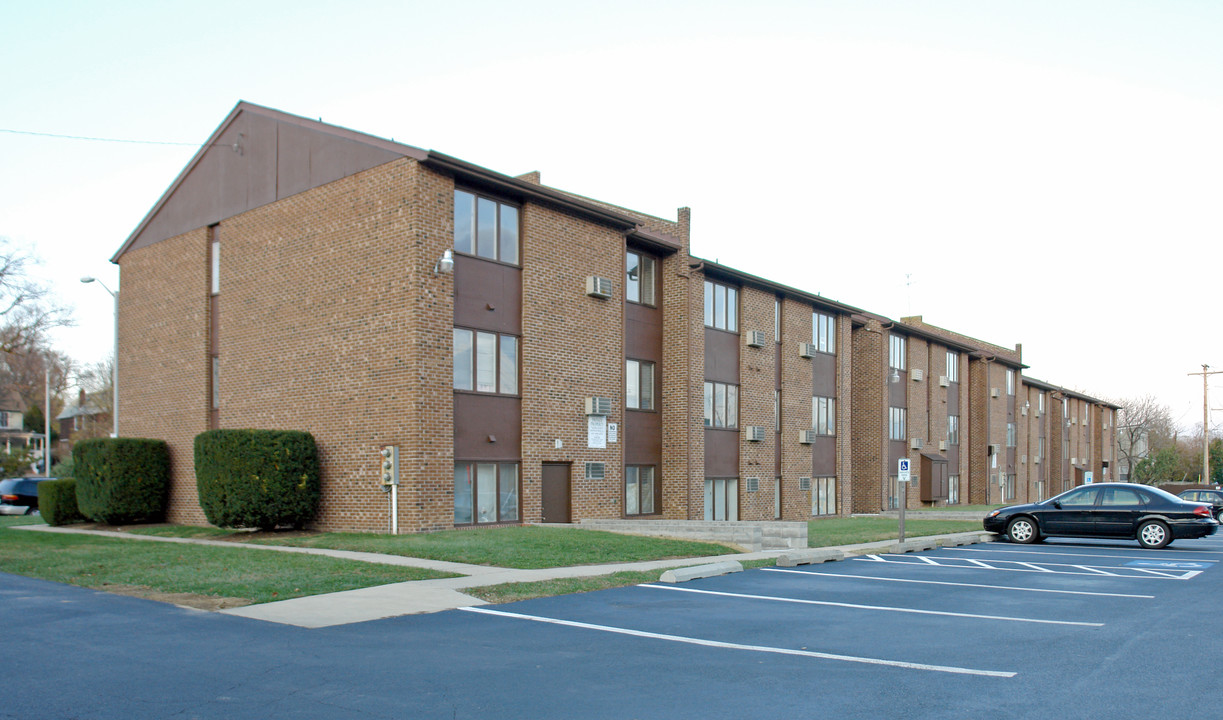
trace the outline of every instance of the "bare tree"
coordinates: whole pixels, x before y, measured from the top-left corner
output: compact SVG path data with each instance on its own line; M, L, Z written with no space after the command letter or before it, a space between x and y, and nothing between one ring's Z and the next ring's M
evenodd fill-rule
M17 246L7 238L0 236L0 352L11 353L29 353L45 343L47 332L52 328L70 325L71 321L68 310L53 300L48 287L29 276L29 269L38 261L31 252Z
M13 388L28 407L42 407L45 401L47 377L45 371L49 366L51 402L50 415L53 419L62 409L64 396L75 370L75 365L72 359L56 351L45 348L37 348L31 351L16 353L0 353L0 387Z
M1176 424L1168 407L1150 394L1139 397L1112 400L1119 407L1116 432L1118 441L1118 449L1123 466L1131 471L1144 459L1151 457L1162 450L1176 447L1178 441Z

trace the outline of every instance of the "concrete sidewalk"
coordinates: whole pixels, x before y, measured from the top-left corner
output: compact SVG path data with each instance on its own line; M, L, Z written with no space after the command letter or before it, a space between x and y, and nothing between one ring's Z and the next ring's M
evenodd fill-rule
M320 628L411 614L427 613L486 604L484 600L465 594L462 590L475 587L566 578L600 576L625 571L658 571L730 561L746 561L777 558L786 551L775 550L704 557L524 570L361 552L136 535L130 533L43 526L18 526L13 528L27 531L94 535L148 541L194 544L319 555L359 561L424 568L461 574L461 577L397 583L221 610L225 614L309 628ZM918 538L900 545L894 540L827 548L848 556L912 551L945 545L959 545L988 541L995 536L982 530L966 533Z

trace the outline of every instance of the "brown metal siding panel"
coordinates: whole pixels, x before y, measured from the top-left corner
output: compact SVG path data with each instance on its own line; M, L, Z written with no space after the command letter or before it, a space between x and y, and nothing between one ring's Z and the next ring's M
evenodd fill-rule
M625 414L625 463L635 465L660 465L662 454L661 431L661 414L657 412L634 411L628 410Z
M626 323L626 354L628 358L651 361L657 363L662 362L662 314L659 308L632 303L626 303L625 309Z
M456 460L517 460L521 458L521 401L519 397L468 393L454 393L454 450ZM495 437L495 442L488 441L490 436Z
M833 476L837 474L836 459L836 438L832 436L822 436L817 438L812 447L813 457L812 476Z
M729 430L706 428L705 435L705 462L704 473L705 477L738 477L739 473L738 461L739 457L739 432L735 430Z
M454 255L455 325L462 327L520 335L522 331L522 268L462 255Z
M732 384L739 384L740 378L739 355L739 335L713 329L705 328L705 380L722 382Z
M813 377L813 395L823 397L830 397L835 398L837 385L836 380L837 359L835 355L816 353L812 359Z

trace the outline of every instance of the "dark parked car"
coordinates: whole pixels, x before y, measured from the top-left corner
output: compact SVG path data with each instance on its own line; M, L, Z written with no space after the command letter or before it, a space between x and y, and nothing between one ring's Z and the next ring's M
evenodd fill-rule
M1179 493L1178 497L1191 502L1205 503L1211 505L1213 513L1218 521L1223 524L1223 491L1217 490L1189 490Z
M984 530L1008 535L1014 543L1034 543L1046 536L1116 538L1136 539L1145 548L1162 548L1175 539L1188 539L1204 537L1215 533L1219 526L1206 504L1183 500L1159 488L1127 483L1102 483L1082 486L1038 503L1012 506L994 510L984 520Z
M43 481L56 478L36 477L24 477L0 480L0 514L7 515L16 515L29 514L38 510L38 484Z

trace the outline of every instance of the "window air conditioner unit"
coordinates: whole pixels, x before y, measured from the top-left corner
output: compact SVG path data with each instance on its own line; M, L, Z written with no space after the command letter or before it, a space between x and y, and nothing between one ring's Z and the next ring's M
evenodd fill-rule
M939 378L938 383L940 387L948 387L950 383L948 376L942 374Z
M938 446L938 450L941 452L946 451L947 447L947 442L945 441L939 441Z
M910 371L910 375L913 381L922 381L924 370L917 368L915 368Z
M1072 417L1070 421L1070 423L1073 425L1078 423L1077 419L1078 418Z
M996 455L999 453L1001 445L997 444L990 444L988 447L988 454L992 455Z
M1072 457L1070 460L1071 465L1075 465L1079 464L1079 460L1077 457Z
M747 344L750 347L763 347L766 341L765 334L760 331L751 331L748 333Z
M922 438L910 438L910 448L914 450L920 450L922 447Z
M746 431L748 440L757 442L765 440L765 428L761 426L747 426Z
M999 388L993 387L990 391L990 398L998 398L1001 396L1001 392Z
M1025 454L1021 456L1021 463L1026 464L1027 462L1027 455Z
M606 299L612 297L613 287L611 279L589 275L586 279L586 294L593 297Z
M746 479L745 484L745 491L751 493L759 492L759 478L751 477Z
M799 356L805 358L812 358L818 350L815 345L808 343L799 343Z
M601 480L605 478L605 463L601 462L585 462L585 479L592 480Z
M813 444L817 435L816 430L800 430L799 441L802 444Z
M810 490L811 486L811 477L799 477L799 486L800 490Z
M588 397L584 399L584 411L586 415L610 415L612 410L612 402L611 398L599 397Z

